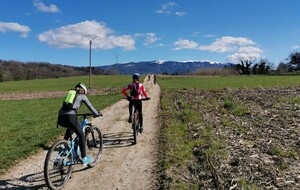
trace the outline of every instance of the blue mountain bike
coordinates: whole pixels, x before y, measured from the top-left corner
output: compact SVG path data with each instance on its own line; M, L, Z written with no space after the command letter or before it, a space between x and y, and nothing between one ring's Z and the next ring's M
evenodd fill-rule
M81 163L79 146L78 145L78 138L77 136L68 141L63 139L58 140L52 144L47 154L44 165L44 175L45 181L48 187L53 190L62 189L71 177L72 166ZM90 167L95 166L100 160L102 155L103 147L103 138L101 132L99 128L95 127L88 121L87 116L92 116L93 114L88 113L84 114L77 114L77 116L83 116L82 127L85 133L86 142L87 150L87 154L92 157L93 161L87 165Z

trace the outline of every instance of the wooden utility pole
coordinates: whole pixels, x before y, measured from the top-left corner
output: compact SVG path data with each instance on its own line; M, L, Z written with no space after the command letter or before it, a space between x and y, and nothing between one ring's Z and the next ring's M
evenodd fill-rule
M92 45L92 41L97 38L99 38L99 37L95 35L89 34L90 35L86 35L82 37L85 38L89 41L89 89L91 89L91 72L92 56L91 49Z

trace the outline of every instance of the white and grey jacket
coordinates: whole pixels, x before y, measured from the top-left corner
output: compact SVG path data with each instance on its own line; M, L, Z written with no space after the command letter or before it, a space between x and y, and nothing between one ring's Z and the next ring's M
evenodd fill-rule
M74 101L72 109L68 110L64 110L66 109L61 108L59 112L59 115L76 115L76 114L82 103L84 103L92 113L96 116L100 115L99 114L98 111L94 108L88 99L86 95L78 93L77 94L77 95Z

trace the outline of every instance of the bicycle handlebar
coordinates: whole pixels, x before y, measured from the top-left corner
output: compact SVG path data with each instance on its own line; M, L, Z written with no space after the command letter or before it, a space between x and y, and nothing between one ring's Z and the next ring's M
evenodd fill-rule
M147 101L151 99L152 98L147 97L149 98L143 98L139 100L146 101ZM127 98L122 98L128 100L129 101Z
M90 113L83 113L81 114L76 114L76 116L91 116L95 114Z
M76 114L76 116L83 116L85 118L88 116L94 116L94 114L92 113L83 113L81 114ZM103 114L101 113L99 113L98 117L103 116Z

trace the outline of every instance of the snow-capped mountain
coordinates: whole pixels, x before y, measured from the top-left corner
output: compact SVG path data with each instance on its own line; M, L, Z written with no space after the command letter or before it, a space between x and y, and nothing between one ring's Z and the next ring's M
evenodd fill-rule
M223 63L207 61L187 60L189 61L172 61L156 60L154 61L150 61L132 62L120 64L117 64L102 66L97 67L97 68L105 71L105 73L110 74L131 74L137 72L141 74L149 74L147 73L156 74L161 74L165 73L170 74L185 74L197 71L198 70L206 68L218 68L230 65L233 65L230 63Z

